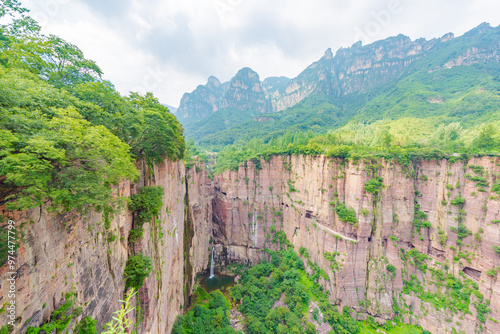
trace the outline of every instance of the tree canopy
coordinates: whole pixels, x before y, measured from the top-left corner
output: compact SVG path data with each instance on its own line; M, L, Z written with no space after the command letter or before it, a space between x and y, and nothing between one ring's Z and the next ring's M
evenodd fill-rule
M40 33L38 24L27 15L28 11L16 0L7 0L0 3L0 17L4 17L7 23L0 26L0 173L0 188L9 209L29 209L50 201L51 208L56 211L76 209L83 212L90 208L101 211L111 203L112 186L123 180L136 180L139 174L135 166L135 160L144 159L150 163L160 163L165 159L177 160L183 157L185 149L182 127L174 116L150 92L143 96L137 93L122 97L111 83L101 79L102 72L95 62L86 58L78 47L56 36L45 36Z

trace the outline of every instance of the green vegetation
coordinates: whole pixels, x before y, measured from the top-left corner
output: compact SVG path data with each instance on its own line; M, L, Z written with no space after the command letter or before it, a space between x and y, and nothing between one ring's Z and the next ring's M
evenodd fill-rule
M51 333L55 332L57 333L61 333L68 327L72 320L82 314L82 307L74 307L74 295L70 293L66 295L66 299L64 303L57 308L51 315L49 321L40 327L28 327L26 334ZM86 320L82 326L84 326L91 331L87 333L96 333L95 323L91 318ZM78 327L81 322L77 325Z
M476 174L483 175L484 171L484 167L475 165L468 165L469 168L473 170Z
M367 181L364 187L365 191L366 191L371 194L376 195L380 192L383 187L383 179L380 177L376 177Z
M202 301L198 298L199 303L185 315L178 318L175 324L173 333L234 333L233 329L228 326L229 322L227 315L229 307L238 306L239 311L245 315L244 325L248 334L273 333L316 333L315 325L308 321L309 303L313 300L319 301L319 306L326 320L336 333L358 333L359 329L357 322L351 317L349 308L344 308L343 312L339 312L335 306L331 305L326 294L318 283L317 266L311 263L316 273L310 277L305 271L303 262L293 250L284 250L277 252L267 250L272 260L268 262L264 259L261 263L240 273L241 277L239 284L231 288L230 295L225 298L220 292L207 295L203 293ZM286 306L272 307L279 299Z
M493 277L495 277L496 276L498 272L496 268L492 268L486 271L486 275Z
M395 323L396 325L392 327L392 321L389 320L383 327L384 332L388 334L433 334L429 332L421 329L419 326L402 324L400 323ZM377 326L375 322L369 318L369 320L360 323L360 334L374 334L381 333L381 329Z
M126 316L135 309L131 305L132 298L137 294L134 288L131 288L130 292L127 294L125 299L122 303L120 310L114 312L113 320L107 323L105 329L101 334L120 334L129 333L132 328L132 320Z
M405 325L398 322L388 321L380 328L371 317L365 322L358 322L354 320L348 307L344 307L340 313L335 305L331 305L328 296L318 281L322 276L318 265L308 260L308 266L313 270L313 274L307 274L303 263L296 253L290 249L277 252L266 250L270 257L270 262L263 259L261 263L251 268L245 268L238 264L234 273L241 276L239 283L228 291L222 293L218 291L207 294L201 287L197 288L195 294L196 305L184 315L178 317L172 333L178 334L191 333L237 333L229 325L229 310L236 308L245 316L244 320L245 332L251 334L274 333L317 333L316 326L312 321L318 322L320 310L323 315L323 319L331 325L333 333L355 334L360 333L377 333L382 327L387 333L398 334L418 334L427 333L417 326ZM426 256L415 251L410 253L409 258L422 262L428 260ZM335 261L335 254L325 253L325 258L330 261ZM397 270L394 266L388 265L387 270L393 274ZM318 308L309 309L312 301L318 302ZM300 252L307 259L307 251L301 247ZM279 300L281 305L273 307Z
M345 204L341 203L340 203L336 205L335 204L335 209L334 209L338 216L340 220L341 220L350 224L354 224L358 222L355 209L351 207L347 208Z
M392 272L390 273L395 273L397 269L394 265L390 264L389 263L386 267L387 271Z
M431 227L431 223L427 220L428 216L424 212L420 210L420 206L419 204L415 204L415 219L413 223L413 226L417 228L419 233L421 228L429 228Z
M465 200L460 194L454 198L450 203L454 206L462 207L465 202Z
M299 250L299 254L303 256L304 256L307 260L310 256L306 248L304 247L300 247Z
M442 124L436 127L435 122L413 118L405 118L400 120L390 121L377 121L371 124L363 124L349 123L343 127L325 134L317 135L311 130L307 132L286 133L279 137L275 137L266 142L261 138L255 138L245 142L239 142L221 149L217 156L216 174L228 169L236 170L240 164L252 159L262 158L267 160L274 155L285 155L302 154L315 156L322 154L332 158L349 159L355 162L361 159L369 159L382 158L395 161L404 166L423 160L432 160L447 159L452 160L465 159L472 154L485 154L498 153L498 146L487 150L480 150L475 146L474 141L484 130L484 126L479 125L465 129L458 123ZM383 184L381 179L376 178L367 185L369 190L377 193ZM394 138L389 146L382 143L383 135L387 130ZM492 125L497 131L495 135L500 138L500 121ZM455 153L461 153L459 157L451 156Z
M426 255L421 253L413 249L407 253L401 248L401 257L405 264L414 264L416 268L424 273L430 272L432 279L423 282L414 274L406 274L403 278L403 294L415 293L422 300L429 303L436 309L442 309L449 310L454 313L461 313L470 314L471 294L479 301L472 303L477 312L477 319L481 322L485 323L485 314L492 312L488 307L489 303L479 291L478 284L469 279L456 277L449 271L447 264L442 268L429 267L427 262L431 259ZM460 257L466 257L463 253Z
M137 193L131 196L129 204L129 210L134 213L134 229L131 230L129 234L129 242L134 243L143 237L143 225L146 223L150 223L161 214L160 213L163 203L163 199L164 191L162 187L158 186L155 187L151 186L141 187Z
M96 327L97 321L91 317L87 316L82 319L76 326L74 330L74 333L79 334L97 334L97 330Z
M0 188L5 195L8 209L21 210L39 206L50 200L52 211L78 209L81 213L91 209L102 212L112 204L111 186L122 180L136 180L139 176L134 164L135 159L146 159L149 163L160 162L165 158L176 160L182 158L185 147L181 126L172 114L152 94L140 95L132 92L129 97L121 97L112 84L101 79L102 72L93 61L86 59L77 47L55 36L44 36L39 33L40 27L27 14L17 1L9 1L2 5L1 16L13 14L13 23L0 28L0 138L0 175L6 176L0 182Z
M491 189L492 191L498 193L496 194L500 195L500 182L496 182L495 185L494 183Z
M458 226L457 228L453 227L449 227L451 231L457 233L457 238L456 242L459 246L463 244L463 239L467 237L468 236L473 234L472 231L471 231L467 229L465 224L464 223L464 217L467 213L462 208L465 202L465 199L459 194L458 196L454 198L451 202L452 205L457 206L460 208L456 221L458 222Z
M126 266L124 272L124 276L127 280L126 283L126 287L131 287L138 291L142 287L146 278L151 274L152 268L151 258L142 254L143 253L139 253L131 256L127 259Z
M493 245L493 248L497 255L500 256L500 247L495 245Z
M427 266L426 261L430 259L427 255L420 252L414 249L412 249L406 253L404 249L400 249L400 255L402 259L405 263L409 261L411 265L412 264L416 266L416 268L417 268L425 273L427 269Z
M228 311L231 305L229 301L224 296L220 291L215 291L209 294L205 294L204 298L200 301L186 314L177 318L172 330L172 334L182 334L186 333L201 334L207 334L211 333L218 334L223 334L242 333L240 332L236 332L233 328L229 326L229 322Z

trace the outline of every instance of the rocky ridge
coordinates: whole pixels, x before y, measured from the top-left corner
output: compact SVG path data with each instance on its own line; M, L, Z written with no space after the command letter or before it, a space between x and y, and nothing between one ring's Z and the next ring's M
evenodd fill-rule
M178 114L182 123L187 124L198 121L220 110L235 108L241 111L251 111L256 113L277 112L293 107L309 96L320 95L341 99L346 96L357 93L364 93L397 79L411 69L411 65L425 58L424 63L438 61L431 66L431 71L459 66L469 66L473 64L500 61L500 44L487 42L484 36L491 34L498 34L498 27L494 28L485 22L458 38L450 33L438 38L427 40L422 38L412 41L408 36L400 35L366 45L359 42L347 48L340 48L334 55L331 49L327 49L322 58L310 65L295 78L268 78L261 83L256 72L248 68L241 69L229 83L221 84L217 78L210 77L207 84L199 87L191 93L186 93L181 100ZM450 50L445 49L451 46Z

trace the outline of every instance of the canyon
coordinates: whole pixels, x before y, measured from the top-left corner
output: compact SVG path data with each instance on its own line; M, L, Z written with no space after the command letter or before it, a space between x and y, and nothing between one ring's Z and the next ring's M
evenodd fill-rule
M17 254L17 310L16 333L24 333L29 326L38 326L47 321L54 310L63 303L66 293L74 292L76 305L82 306L83 315L95 318L100 329L119 308L125 287L123 272L127 258L132 252L141 252L153 259L153 271L140 291L135 313L129 316L138 322L137 333L169 333L177 316L189 306L191 293L199 274L209 270L213 240L215 261L219 269L232 262L256 264L266 255L265 248L276 249L271 237L282 230L296 251L307 249L308 258L303 257L309 271L313 262L327 274L320 281L329 292L331 303L352 308L360 321L372 316L381 323L398 315L407 323L416 323L433 333L500 333L500 284L496 276L487 275L487 271L500 266L500 258L492 246L500 246L500 197L488 187L479 187L473 176L480 172L490 186L500 178L500 157L491 157L417 162L403 165L390 160L361 160L356 162L322 156L274 156L267 159L249 161L234 170L210 177L208 168L202 162L187 170L183 163L170 161L154 166L137 163L142 177L138 183L122 182L115 190L117 196L129 197L144 186L157 185L164 189L163 207L160 216L151 224L144 224L144 237L132 246L127 243L133 220L132 213L125 209L115 216L108 230L103 226L101 213L90 213L85 216L72 212L56 214L47 211L46 207L20 212L11 212L0 206L1 214L15 221L23 239ZM471 281L477 292L471 294L467 312L437 305L430 299L451 295L440 278L439 273L445 275L447 281ZM356 212L356 222L343 222L337 209L340 204ZM383 179L383 187L372 194L364 186L375 177ZM0 293L2 306L7 300L7 284L2 284ZM412 287L411 282L422 282L423 293ZM426 224L415 227L417 217L425 216ZM461 236L455 232L462 226L471 232ZM478 312L481 304L487 309L482 321ZM4 265L0 271L3 283L8 271ZM393 272L387 270L389 264L397 269ZM6 319L2 316L0 326L6 325ZM455 206L456 198L464 199ZM113 232L118 238L108 238Z

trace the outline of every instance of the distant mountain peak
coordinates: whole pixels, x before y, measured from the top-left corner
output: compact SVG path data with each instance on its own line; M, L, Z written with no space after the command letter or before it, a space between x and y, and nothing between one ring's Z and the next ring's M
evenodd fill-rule
M243 67L243 68L239 70L235 76L235 78L242 77L255 78L258 80L259 80L259 76L257 72L256 72L252 69L248 67Z
M323 56L323 60L324 59L328 60L333 59L333 54L331 48L328 48L325 52Z
M207 81L207 85L208 87L212 87L216 88L220 86L221 84L220 80L214 76L210 76Z
M428 71L487 62L500 62L500 54L498 40L500 33L500 27L493 28L487 23L483 23L461 36L455 37L453 33L448 33L439 38L428 39L422 38L414 40L402 34L390 37L365 45L359 41L350 47L338 49L334 56L331 48L327 49L319 60L311 64L295 78L275 77L267 78L262 82L256 72L248 67L241 68L230 81L222 84L216 77L209 77L207 85L198 87L195 91L184 96L179 108L180 119L193 123L220 111L217 117L224 118L229 111L233 115L227 124L233 124L255 114L267 112L279 112L295 106L310 96L326 96L341 101L355 94L364 94L383 84L387 84L407 74L412 64L418 63ZM484 34L484 38L476 37ZM462 50L457 55L456 50ZM225 127L225 123L219 126Z
M489 23L485 22L482 23L478 25L478 26L467 32L462 36L467 37L471 37L477 35L482 34L491 29L493 29L491 25Z
M350 47L353 49L357 48L361 48L363 46L362 41L359 41L355 43Z
M455 35L452 33L448 33L444 35L439 39L443 43L453 39L454 37L455 39Z

